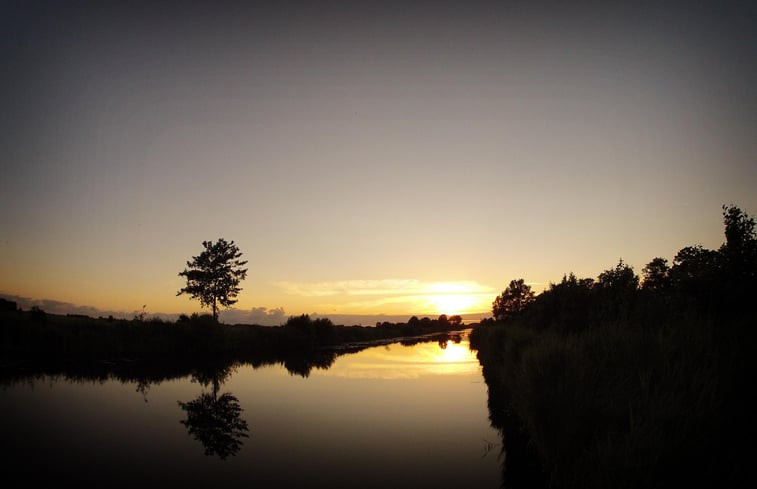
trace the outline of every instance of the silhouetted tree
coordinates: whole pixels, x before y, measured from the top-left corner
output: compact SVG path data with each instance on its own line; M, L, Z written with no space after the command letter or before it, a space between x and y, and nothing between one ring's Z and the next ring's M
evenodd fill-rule
M637 290L639 283L639 278L635 274L632 267L626 264L620 259L618 263L614 268L603 271L598 277L596 284L599 289L609 289L621 291L626 291Z
M493 315L495 319L502 320L522 314L531 303L534 302L534 294L529 285L526 284L522 278L517 280L512 280L507 288L497 297L493 303Z
M705 315L712 313L717 301L716 294L720 292L722 285L729 285L721 280L723 255L718 252L704 248L700 245L684 247L676 254L669 274L675 302L679 311L684 314Z
M757 239L755 235L755 220L735 206L723 206L723 213L726 241L720 251L723 257L727 273L731 278L740 280L757 278ZM742 287L743 283L737 286Z
M549 288L537 297L535 302L529 309L529 321L538 327L552 325L567 331L576 331L587 327L590 313L593 303L594 281L590 278L578 279L572 271L568 276L564 275L562 279L558 284L550 283Z
M726 241L723 247L730 253L736 253L738 254L753 251L754 246L756 241L755 236L755 223L754 219L746 214L739 208L733 205L729 206L724 205L723 208Z
M750 303L757 292L757 238L755 234L755 220L736 206L723 206L723 218L726 241L719 250L720 258L721 276L719 281L722 285L713 285L712 289L714 293L713 305L719 312L726 312L730 315L741 308L741 304Z
M228 242L221 238L215 243L208 241L203 241L204 250L200 255L192 257L192 261L187 261L187 268L177 275L186 277L187 285L176 294L190 294L193 299L198 299L203 307L212 307L213 319L218 320L218 306L228 307L236 303L235 298L241 290L238 283L246 277L247 269L242 267L248 262L239 260L242 255L234 241Z
M286 322L285 327L293 328L305 334L311 334L313 327L313 322L309 315L303 314L299 316L290 316Z
M657 290L666 289L670 283L670 277L669 275L670 269L667 263L667 259L658 257L648 263L642 270L644 277L642 284L642 288L649 290Z
M284 326L295 330L301 332L304 338L308 341L320 344L325 344L336 340L335 333L335 328L331 320L327 318L320 318L312 319L308 314L303 314L299 316L290 316ZM377 323L378 328L383 326Z
M620 259L617 265L600 273L595 284L597 305L595 312L600 315L600 319L609 320L627 318L633 306L636 293L639 286L639 278L634 272L632 267L626 264Z
M7 312L16 312L17 310L17 303L13 301L5 300L7 299L0 298L0 311Z
M448 318L450 325L454 325L457 326L461 324L462 324L462 317L459 315L453 315Z
M670 274L672 281L676 286L689 281L707 279L711 278L717 271L720 267L720 255L715 251L706 249L699 245L683 247L674 258Z
M42 323L46 322L47 317L47 313L38 306L32 306L30 310L31 314L31 321L38 322Z

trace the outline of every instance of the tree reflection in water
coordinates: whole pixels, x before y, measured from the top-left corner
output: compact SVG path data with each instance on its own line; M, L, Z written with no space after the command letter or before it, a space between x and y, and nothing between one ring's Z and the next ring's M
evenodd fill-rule
M243 438L248 438L248 424L242 417L243 410L237 398L228 392L218 395L219 387L234 370L233 366L196 370L192 379L206 387L212 383L212 392L203 392L195 399L186 403L179 401L179 406L187 413L187 419L179 421L187 428L188 433L205 447L205 456L217 456L223 460L230 456L235 456L243 446Z

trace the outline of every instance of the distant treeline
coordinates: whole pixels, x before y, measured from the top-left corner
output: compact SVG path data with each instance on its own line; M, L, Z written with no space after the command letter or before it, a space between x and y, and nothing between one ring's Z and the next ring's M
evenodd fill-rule
M443 315L436 320L411 318L407 323L382 323L380 327L336 326L327 318L314 319L307 315L289 317L285 324L277 327L220 324L209 314L182 315L174 322L138 315L132 320L49 314L37 307L22 312L13 305L0 309L0 367L6 370L34 368L40 364L59 365L90 364L100 362L149 362L167 360L190 365L223 359L228 363L243 361L254 364L258 362L283 362L291 372L306 375L313 366L321 367L330 365L334 358L327 350L343 350L398 338L454 331L461 328L461 321L455 318L449 319Z
M735 206L723 207L726 242L716 251L693 245L679 250L670 267L664 258L656 258L644 267L642 279L623 261L593 279L580 279L570 274L535 297L521 280L514 280L493 305L495 319L484 321L471 333L471 346L477 350L489 391L491 422L498 429L525 435L552 485L559 487L731 487L745 481L750 454L742 448L750 443L754 427L751 397L755 367L755 333L757 310L752 302L757 295L757 243L754 220Z

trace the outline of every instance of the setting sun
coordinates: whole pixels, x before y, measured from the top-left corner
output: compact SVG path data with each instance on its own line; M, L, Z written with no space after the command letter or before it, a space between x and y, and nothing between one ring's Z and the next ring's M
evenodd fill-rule
M470 295L462 294L444 294L430 296L429 299L437 314L453 315L467 312L477 302L476 298Z
M486 291L476 284L468 282L439 282L430 285L426 296L427 302L427 309L430 309L433 313L450 315L461 314L474 311L487 310L490 299L491 292L487 290Z

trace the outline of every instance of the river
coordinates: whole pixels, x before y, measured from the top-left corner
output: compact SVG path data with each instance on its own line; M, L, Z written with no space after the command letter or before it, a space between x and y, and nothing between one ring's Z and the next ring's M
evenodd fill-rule
M466 333L451 340L377 346L338 356L330 366L297 372L280 363L255 367L244 362L178 376L150 375L147 380L126 380L109 375L21 375L4 384L0 397L3 454L2 467L7 481L18 475L19 487L38 483L75 484L85 487L236 487L493 488L502 485L501 437L488 420L487 391L476 356L469 349Z

